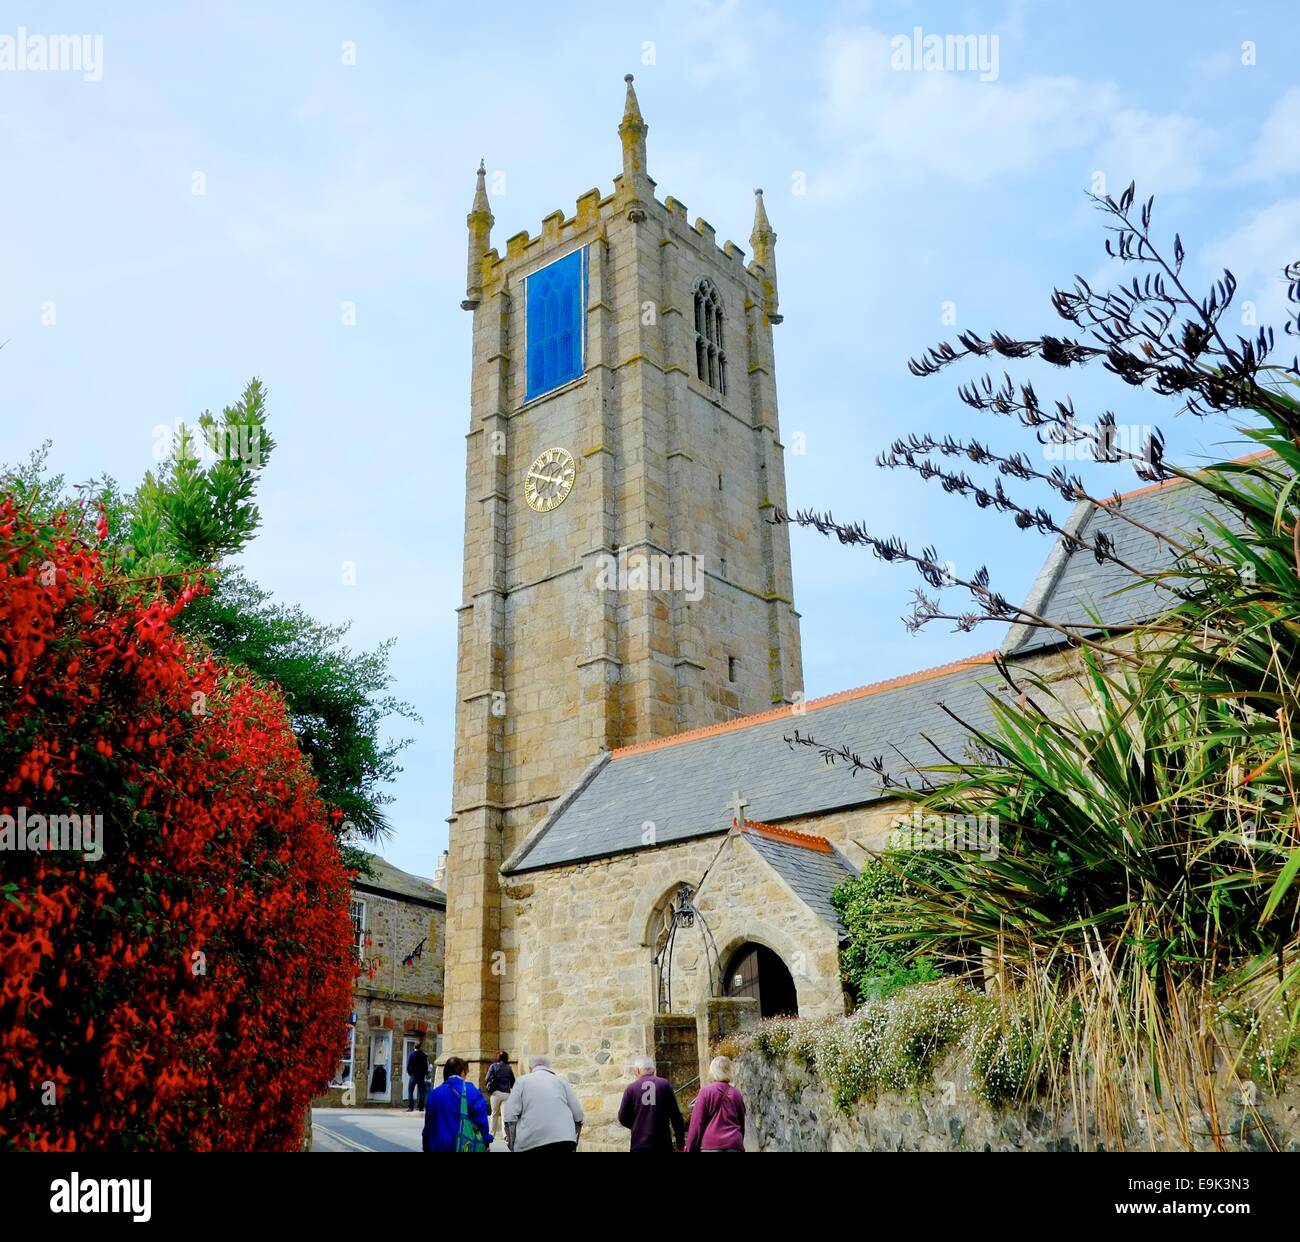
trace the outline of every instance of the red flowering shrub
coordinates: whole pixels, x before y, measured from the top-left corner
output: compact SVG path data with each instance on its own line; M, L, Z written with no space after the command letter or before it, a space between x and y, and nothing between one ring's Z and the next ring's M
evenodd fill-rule
M0 1149L296 1149L304 1110L336 1066L356 966L347 911L349 881L279 696L182 644L171 623L199 587L188 587L174 600L150 598L107 572L96 549L65 520L37 524L0 496L0 1026ZM32 825L81 815L85 852L12 847L41 842ZM91 825L102 815L98 861Z

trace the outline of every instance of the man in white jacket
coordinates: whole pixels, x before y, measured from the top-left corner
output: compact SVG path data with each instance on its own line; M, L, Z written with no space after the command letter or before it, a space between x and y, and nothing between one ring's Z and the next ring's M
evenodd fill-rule
M530 1058L530 1072L517 1081L504 1107L503 1114L510 1151L575 1151L584 1117L582 1106L570 1084L552 1070L547 1056L538 1055Z

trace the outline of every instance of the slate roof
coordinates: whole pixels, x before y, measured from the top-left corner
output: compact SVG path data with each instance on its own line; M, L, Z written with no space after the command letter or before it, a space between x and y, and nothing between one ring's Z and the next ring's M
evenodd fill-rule
M838 748L845 744L867 762L879 757L888 776L904 781L915 768L968 754L968 725L980 728L990 723L988 694L1007 691L988 654L808 702L800 711L786 707L600 755L501 869L513 874L645 849L647 826L653 824L653 843L659 845L726 832L733 821L732 792L738 789L746 800L745 816L768 824L860 806L889 796L875 774L852 775L843 763L828 767L815 750L785 742L795 733ZM1083 550L1068 555L1059 541L1031 589L1027 610L1087 626L1095 615L1115 625L1150 618L1168 606L1159 589L1144 584L1124 589L1133 579L1123 568ZM1085 501L1075 508L1067 528L1091 538L1101 529L1111 536L1118 555L1134 567L1155 569L1169 562L1169 550L1115 510L1147 527L1195 532L1203 526L1208 512L1204 493L1179 480L1134 490L1100 512ZM831 863L788 858L782 847L765 842L754 848L782 861L782 875L821 916L836 922L828 903ZM1010 659L1035 654L1062 641L1055 631L1019 625L1010 628L1001 649Z
M1109 560L1099 563L1094 553L1086 549L1067 552L1060 541L1049 556L1024 605L1026 611L1087 628L1097 616L1115 625L1136 623L1157 616L1174 602L1169 593L1150 583L1137 580L1122 566ZM1078 503L1065 528L1090 542L1102 531L1112 539L1118 558L1141 570L1156 570L1173 565L1172 550L1134 523L1161 531L1177 530L1192 536L1203 530L1206 519L1218 506L1209 504L1205 493L1180 479L1132 491L1100 511L1087 501ZM1064 639L1055 629L1019 625L1011 627L1001 650L1007 655L1024 655L1060 644Z
M888 775L901 781L916 767L942 761L935 745L954 757L964 754L967 731L938 706L943 703L966 722L980 726L989 722L984 686L1001 687L989 654L809 702L799 712L788 706L723 724L616 751L592 764L577 786L533 832L504 870L522 872L643 849L649 823L657 845L724 832L732 822L731 794L738 789L746 801L745 818L769 823L869 803L886 795L874 772L853 776L843 762L829 767L814 749L785 742L796 733L837 747L845 743L867 762L879 755Z
M857 874L848 861L823 838L796 833L788 833L769 825L745 823L744 838L778 873L795 894L817 915L842 933L847 932L830 902L831 894L847 877Z
M428 904L446 906L445 894L434 887L429 880L403 871L377 855L368 855L372 875L357 875L352 887L361 891L388 894L401 898L413 898Z

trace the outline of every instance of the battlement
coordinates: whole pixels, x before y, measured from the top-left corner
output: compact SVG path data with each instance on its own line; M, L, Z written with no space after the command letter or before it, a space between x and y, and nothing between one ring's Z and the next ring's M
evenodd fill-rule
M762 305L771 324L780 323L774 251L776 237L766 216L761 190L755 190L754 228L750 238L754 258L748 260L746 250L730 239L719 244L714 226L701 216L689 223L686 205L672 195L660 200L655 193L655 183L646 171L646 126L632 86L632 75L626 75L627 97L619 134L623 147L624 165L608 195L593 187L578 197L572 215L558 209L544 216L539 233L520 231L507 238L504 254L490 244L493 219L485 190L485 168L478 169L478 188L468 222L470 230L466 310L479 306L486 291L500 288L517 271L542 265L543 259L605 237L609 228L626 220L638 228L648 221L659 230L661 245L679 244L732 275L742 287L746 305Z
M626 210L626 198L616 180L614 192L603 196L598 188L589 189L577 198L574 213L567 215L559 208L545 216L537 235L523 229L507 238L504 256L494 246L483 254L484 276L488 284L502 278L507 270L530 263L546 251L591 240L592 234L599 234L603 226ZM662 200L656 197L640 201L640 206L656 214L669 233L681 236L697 248L705 248L718 263L733 267L746 275L760 295L765 274L762 265L747 261L747 251L729 239L719 244L712 224L700 216L693 224L688 222L686 205L671 195Z

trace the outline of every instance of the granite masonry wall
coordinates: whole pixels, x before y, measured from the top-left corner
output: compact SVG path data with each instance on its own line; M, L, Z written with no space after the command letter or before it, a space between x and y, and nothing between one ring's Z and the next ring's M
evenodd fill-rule
M968 1077L957 1053L952 1054L937 1068L932 1085L909 1094L881 1093L872 1103L860 1102L848 1114L837 1109L827 1088L802 1066L787 1060L775 1061L751 1050L738 1058L736 1084L746 1097L746 1148L751 1151L1058 1151L1106 1150L1091 1124L1081 1128L1072 1112L1026 1106L1003 1110L990 1107L962 1085ZM1249 1102L1238 1089L1217 1089L1213 1110L1201 1109L1194 1120L1193 1149L1200 1151L1300 1151L1300 1089L1293 1081L1281 1095L1251 1090ZM1187 1150L1180 1139L1145 1121L1135 1121L1123 1145L1134 1150Z
M470 422L467 435L464 579L458 618L457 714L449 867L448 1036L480 1072L498 1045L520 1045L526 1034L514 1023L513 904L500 894L498 868L600 750L661 737L795 700L802 688L798 619L794 610L788 530L767 520L786 500L777 411L772 325L778 321L771 228L756 218L755 262L672 199L660 201L645 170L644 126L630 92L621 133L625 165L612 194L584 193L571 213L548 214L538 234L514 233L501 251L491 246L492 212L483 186L470 217L467 307L474 315ZM526 279L540 267L586 246L585 370L581 378L529 400L526 392ZM728 378L724 390L698 380L694 295L703 279L717 291L724 317ZM689 558L702 570L698 591L611 583L602 570L618 555ZM567 449L578 467L571 496L548 513L533 512L522 494L531 461L551 446Z
M503 940L512 969L506 1020L519 1037L508 1049L519 1060L539 1051L551 1055L554 1067L572 1082L589 1117L583 1146L624 1149L627 1139L614 1117L632 1057L656 1053L653 1019L658 1003L653 957L664 905L682 882L694 883L713 864L697 903L711 928L723 966L737 947L748 942L763 944L780 954L796 982L800 1015L817 1018L844 1014L845 1001L839 981L835 930L815 916L744 839L714 837L589 863L516 876L503 889L511 913ZM710 963L700 929L680 933L674 956L672 1012L692 1016L708 993Z

